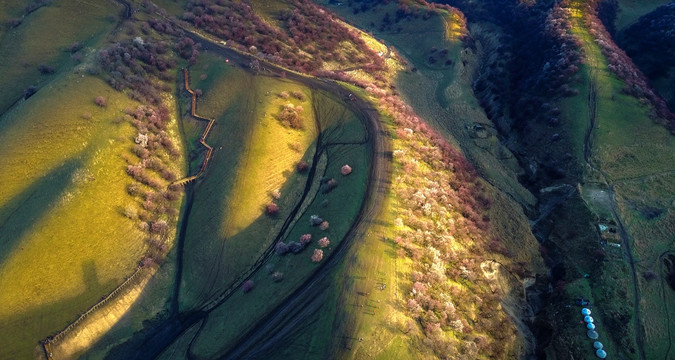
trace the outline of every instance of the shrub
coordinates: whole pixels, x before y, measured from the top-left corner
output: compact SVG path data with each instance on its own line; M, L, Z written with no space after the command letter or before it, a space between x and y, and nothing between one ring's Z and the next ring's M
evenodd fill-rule
M30 86L25 90L24 91L24 99L28 99L29 98L37 92L37 87L35 86Z
M284 126L288 126L294 129L300 129L304 128L304 118L300 114L303 110L302 106L295 107L292 103L288 103L283 105L281 111L277 116L279 120Z
M277 95L279 96L279 97L283 99L288 99L289 97L289 93L287 91L283 91Z
M305 247L304 245L298 242L292 242L292 241L288 243L288 250L294 253L295 254L300 253Z
M150 228L151 232L155 233L164 234L168 231L168 225L166 221L164 220L158 220L160 221L153 222Z
M313 254L311 258L313 262L317 263L321 261L323 258L323 251L319 249L314 249L314 250Z
M249 292L253 289L254 285L254 283L253 281L249 279L244 282L242 286L242 290L244 293L248 293Z
M299 239L300 243L304 246L311 242L311 234L302 234Z
M272 202L266 206L266 213L271 216L273 216L277 215L279 211L279 207L276 203Z
M328 193L337 187L337 181L334 179L330 179L326 181L321 185L321 192L325 194Z
M38 70L41 74L45 75L52 74L55 72L55 68L51 66L45 64L42 64L38 65Z
M274 282L279 282L283 280L284 274L281 272L277 271L272 274L272 278Z
M345 164L341 169L341 174L344 176L348 175L352 172L352 168L349 165Z
M323 221L323 219L322 219L316 215L311 215L310 218L310 226L315 226L320 225Z
M330 243L329 239L327 237L323 237L318 241L318 245L323 248L327 247Z
M303 173L307 171L309 169L309 165L308 163L304 161L301 161L297 163L296 168L299 173Z
M285 255L289 250L289 246L282 242L278 242L275 246L275 252L279 255Z
M100 107L106 107L107 105L107 99L102 96L97 96L94 101L96 105L97 105Z
M658 278L658 276L654 271L650 270L646 270L643 274L645 280L649 281L654 280Z
M323 231L327 230L329 227L329 222L327 221L322 221L320 225L320 229Z
M293 97L301 101L304 101L306 99L305 94L299 91L294 91L291 93Z
M74 53L82 49L83 45L81 42L76 42L72 44L71 44L69 48L69 51L72 53Z
M281 195L281 193L279 189L272 190L270 194L272 198L276 200L280 199Z

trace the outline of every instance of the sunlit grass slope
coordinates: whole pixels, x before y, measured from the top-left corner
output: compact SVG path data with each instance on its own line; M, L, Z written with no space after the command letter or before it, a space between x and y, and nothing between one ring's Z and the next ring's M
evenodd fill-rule
M52 67L57 71L72 62L69 47L77 41L86 46L91 46L105 34L114 28L117 22L117 14L121 9L114 1L86 1L56 0L51 5L43 7L25 17L20 25L15 28L2 33L0 39L0 63L4 64L0 70L0 77L4 83L0 90L0 114L6 111L12 104L23 96L23 91L31 85L41 85L53 75L41 75L37 68L41 63Z
M3 170L0 174L0 243L2 247L0 254L0 323L0 358L28 358L39 340L61 329L123 280L136 267L145 246L135 223L122 216L122 209L131 199L124 190L129 179L125 172L126 163L120 155L128 153L134 132L127 123L116 124L115 119L121 115L121 109L135 105L122 94L113 91L100 79L71 74L60 77L41 91L0 118L0 166ZM100 95L109 99L106 109L94 105L94 97Z
M295 173L295 164L302 159L310 159L316 133L308 90L294 83L254 76L240 69L226 65L223 58L203 56L193 69L194 88L202 90L204 95L198 102L197 114L216 117L217 121L206 140L215 150L204 179L196 184L193 207L187 230L183 289L180 302L186 307L199 305L214 294L225 289L253 264L272 240L283 219L291 210L303 189L306 177ZM275 117L284 103L304 106L305 130L299 130L283 127ZM278 217L265 216L265 206L274 200L281 208ZM283 91L299 91L308 99L303 101L294 98L282 99L278 96ZM199 132L206 123L189 120L190 133ZM277 201L272 196L273 191L278 189L281 195Z

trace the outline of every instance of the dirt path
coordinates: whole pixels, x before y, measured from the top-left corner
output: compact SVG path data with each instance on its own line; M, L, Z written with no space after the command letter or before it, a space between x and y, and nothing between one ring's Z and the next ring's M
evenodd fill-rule
M664 360L672 359L669 357L672 347L672 334L670 326L670 322L669 305L667 292L669 286L666 282L666 280L663 276L659 276L660 280L660 285L661 295L663 302L663 307L665 312L666 318L666 325L668 336L668 345L664 358ZM659 274L665 274L664 265L664 258L674 253L670 251L666 251L661 254L658 259L659 263Z

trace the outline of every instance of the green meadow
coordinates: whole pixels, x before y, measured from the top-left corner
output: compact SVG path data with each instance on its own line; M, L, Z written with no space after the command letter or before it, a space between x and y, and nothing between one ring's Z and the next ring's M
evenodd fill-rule
M0 322L8 326L0 327L0 358L29 358L40 340L64 327L133 272L145 248L145 244L136 223L122 215L123 208L132 200L126 192L128 177L125 172L126 163L121 154L130 154L130 147L135 131L130 125L115 120L122 115L120 109L136 105L124 95L114 91L100 79L76 74L62 74L30 99L14 107L0 118L0 140L3 144L0 158L2 191L0 195L0 262ZM99 95L107 97L108 106L102 109L94 104L94 97Z
M93 49L106 34L113 30L118 22L118 13L122 10L114 1L80 1L58 0L47 6L40 8L24 17L21 24L11 29L4 29L0 34L0 61L3 65L0 74L3 84L0 88L0 115L8 110L12 105L23 97L24 90L31 86L42 87L57 75L55 74L65 69L69 69L77 62L71 58L70 46L78 41L83 48L73 55L84 57ZM13 16L17 13L17 4L14 0L0 4L0 18ZM38 68L41 64L52 68L53 73L41 74ZM25 1L18 8L25 6Z

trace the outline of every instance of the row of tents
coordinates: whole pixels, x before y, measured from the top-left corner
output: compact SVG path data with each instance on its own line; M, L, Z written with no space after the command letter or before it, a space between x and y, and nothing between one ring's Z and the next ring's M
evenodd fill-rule
M588 308L582 308L581 313L584 317L584 323L586 324L587 332L587 336L591 339L595 340L598 339L599 335L596 330L596 326L595 326L593 317L591 315L591 310ZM593 344L595 350L595 354L598 358L603 359L607 358L607 354L603 347L604 347L602 343L596 340Z

